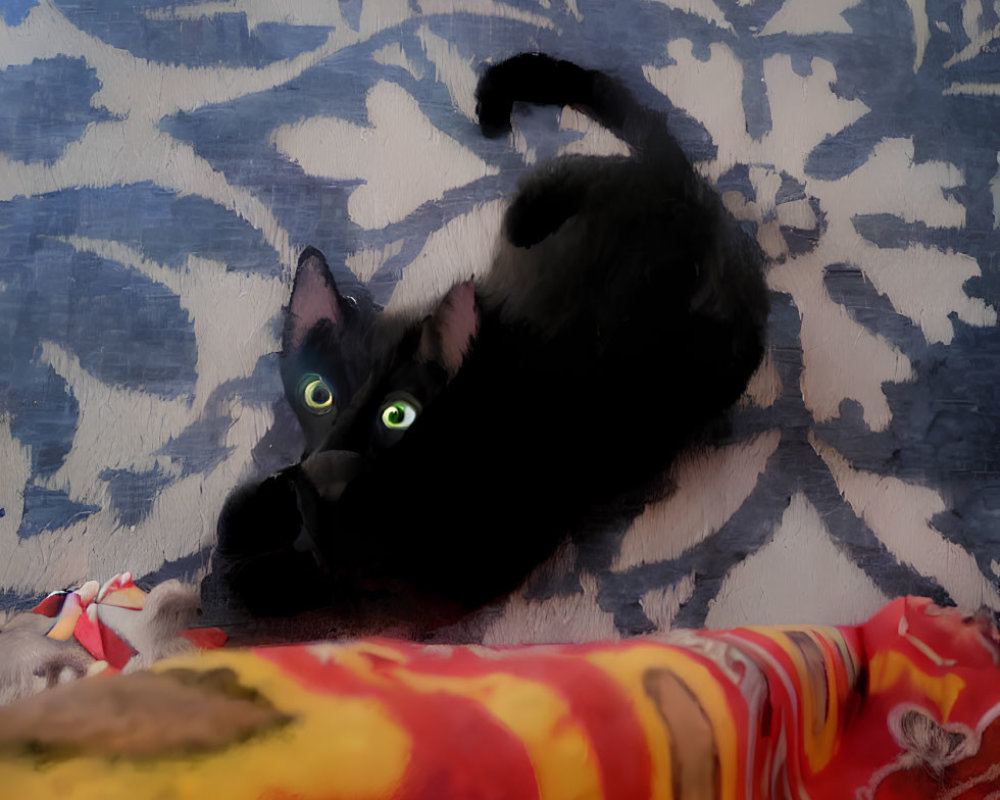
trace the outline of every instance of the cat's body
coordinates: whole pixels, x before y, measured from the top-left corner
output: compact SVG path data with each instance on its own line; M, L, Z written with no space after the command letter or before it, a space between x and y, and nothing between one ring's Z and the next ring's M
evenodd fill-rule
M309 248L300 261L283 340L283 377L307 434L308 452L302 463L232 496L221 518L214 576L258 614L354 600L406 598L393 614L415 609L411 597L434 598L440 608L469 609L512 589L593 513L610 520L623 496L638 508L676 455L739 398L762 356L768 303L759 251L689 164L661 117L640 106L610 77L543 56L523 55L488 69L477 90L481 127L488 136L507 131L513 100L575 106L618 134L631 147L630 157L567 157L544 164L527 176L505 217L503 238L490 275L456 285L424 320L382 319L369 331L369 317L337 295L322 255Z

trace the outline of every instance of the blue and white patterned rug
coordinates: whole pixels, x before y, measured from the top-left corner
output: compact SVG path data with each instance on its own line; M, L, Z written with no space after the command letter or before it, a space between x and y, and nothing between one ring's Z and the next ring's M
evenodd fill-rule
M770 258L774 299L770 353L736 419L732 442L678 466L676 494L587 553L566 553L532 592L512 599L487 627L487 641L628 634L666 626L803 620L849 622L865 616L886 597L907 593L1000 610L1000 330L1000 232L1000 11L985 0L511 0L236 0L163 4L140 0L0 0L0 609L24 607L45 591L130 569L150 582L203 570L222 499L242 479L293 460L298 449L281 396L275 351L296 252L309 243L324 251L341 279L355 279L390 306L416 305L487 263L503 203L526 164L562 151L614 149L608 136L550 108L524 116L511 141L484 141L473 121L476 71L485 61L535 49L615 72L646 102L669 108L673 129L737 215L753 222Z

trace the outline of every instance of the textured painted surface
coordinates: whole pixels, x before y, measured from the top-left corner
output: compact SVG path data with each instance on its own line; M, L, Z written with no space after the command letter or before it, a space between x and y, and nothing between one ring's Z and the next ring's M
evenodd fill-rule
M670 624L862 620L887 597L911 592L1000 610L1000 369L998 219L1000 128L1000 14L990 3L896 0L637 0L628 3L464 0L327 0L153 3L140 0L6 0L0 14L0 605L26 604L45 591L129 569L152 580L202 569L222 499L240 480L294 459L299 444L279 395L275 338L296 252L308 243L323 249L340 278L395 308L414 307L488 263L503 201L526 165L561 151L614 152L618 143L575 115L542 108L522 117L511 141L484 141L473 123L477 65L525 49L539 49L618 73L644 101L669 110L675 132L773 259L771 351L723 448L693 456L678 468L675 495L593 546L571 548L489 624L489 640L627 634Z

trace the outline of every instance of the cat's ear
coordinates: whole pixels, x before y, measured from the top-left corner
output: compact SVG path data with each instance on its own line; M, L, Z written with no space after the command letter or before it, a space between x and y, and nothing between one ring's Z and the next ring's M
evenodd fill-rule
M282 348L285 353L297 351L310 331L325 319L333 328L340 327L343 321L343 314L334 280L323 254L314 247L307 247L300 255L289 306L285 319L282 337Z
M457 373L474 342L479 330L479 310L476 299L474 281L467 280L452 287L432 314L423 321L419 351L421 359L440 362L451 378Z

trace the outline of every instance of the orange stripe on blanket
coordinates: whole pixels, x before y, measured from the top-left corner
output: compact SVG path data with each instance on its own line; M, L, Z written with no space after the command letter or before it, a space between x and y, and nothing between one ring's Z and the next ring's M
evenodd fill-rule
M560 697L575 720L582 726L596 757L603 798L610 800L644 800L650 796L650 758L647 741L639 721L633 712L630 699L621 686L602 670L578 656L594 648L590 646L560 646L558 650L542 648L528 653L524 649L456 648L421 648L407 664L407 668L416 673L443 676L479 676L500 672L515 677L543 684Z

